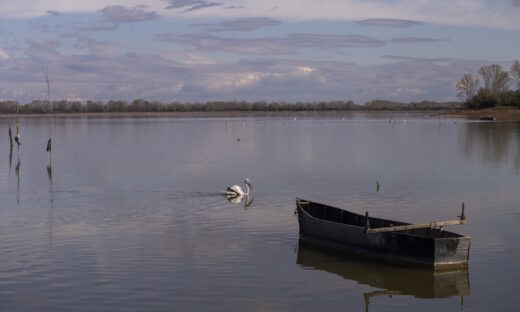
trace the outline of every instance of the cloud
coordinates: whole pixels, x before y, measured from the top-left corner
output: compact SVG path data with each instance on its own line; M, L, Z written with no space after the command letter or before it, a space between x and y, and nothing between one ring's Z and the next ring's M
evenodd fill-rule
M77 43L74 47L83 51L81 54L92 58L106 57L110 57L114 55L117 48L117 45L110 43L97 40L89 38L80 38Z
M347 100L351 99L359 103L374 99L382 98L399 101L438 100L455 100L455 93L453 84L463 72L476 66L477 62L449 59L424 59L404 60L390 64L363 66L345 62L300 60L246 60L242 62L211 65L205 68L199 80L185 83L183 91L196 92L204 99L226 99L235 98L251 100L304 101L335 100L340 99Z
M359 21L357 23L364 26L369 26L390 27L408 27L420 25L422 24L422 22L410 20L402 19L379 18L375 18L371 19L367 19Z
M59 28L59 27L55 25L43 24L35 24L30 26L32 27L30 28L37 30L42 33L46 33L51 34L49 33L54 33L58 32Z
M180 13L184 13L192 11L200 10L206 8L212 7L221 6L224 4L219 2L214 2L202 0L162 0L170 4L165 8L168 9L185 9Z
M36 40L32 39L27 40L28 48L24 49L24 54L34 61L43 63L55 61L59 59L60 57L58 50L60 44L58 41L49 39L40 39Z
M206 31L211 32L237 31L252 31L260 28L279 25L281 21L275 19L264 17L254 17L250 18L244 18L221 22L217 24L204 24L199 26L206 26Z
M105 20L111 22L117 23L134 22L138 22L156 19L159 15L154 11L145 11L143 6L127 7L119 5L109 5L98 11L102 14L102 15Z
M360 48L379 47L385 45L383 41L370 37L362 35L350 34L352 35L341 35L319 34L310 34L302 33L300 34L292 34L288 35L288 39L297 46L302 47L308 47L321 49L322 47L327 48L337 48L356 47Z
M145 2L159 14L172 17L181 12L197 10L197 16L211 18L240 18L260 16L268 16L279 20L320 21L356 21L368 19L381 20L398 20L419 21L424 23L457 26L481 27L491 29L495 28L518 30L520 26L518 22L518 10L512 10L513 5L518 5L518 0L495 1L487 0L394 0L390 1L362 0L332 0L314 1L288 0L232 0L154 0ZM33 17L46 15L49 9L67 14L72 13L92 13L108 4L106 0L71 1L17 0L15 1L3 1L0 7L0 14L3 18L20 17ZM110 5L132 6L140 2L137 0L111 0ZM220 7L220 10L202 10L209 7ZM243 7L239 10L223 9L227 7ZM165 10L165 6L169 8L174 10Z
M286 101L353 100L359 103L379 98L400 101L439 100L455 100L454 82L464 74L482 66L483 61L469 61L457 59L425 59L396 56L387 56L394 62L377 65L360 65L349 62L305 59L269 59L258 55L249 59L214 62L199 62L193 52L187 54L193 59L182 60L181 55L166 58L156 54L144 53L115 53L118 47L109 43L83 38L78 44L73 55L60 54L60 44L51 40L30 40L24 52L25 57L10 58L8 63L0 61L0 83L4 89L17 94L16 98L26 102L46 96L41 84L41 74L37 69L46 64L51 69L57 98L77 98L99 100L144 98L149 100L194 102L199 101L239 99L249 100ZM511 64L502 64L506 68Z
M27 36L40 39L27 41L18 35L18 45L24 49L16 51L4 45L0 51L0 84L4 90L22 91L28 100L39 92L33 85L41 82L40 66L49 66L54 75L64 78L56 84L57 96L99 99L144 97L148 99L193 101L221 99L272 100L298 101L302 100L353 99L360 102L377 98L386 98L396 100L454 99L456 93L452 85L465 73L472 73L482 65L481 61L466 67L467 61L446 59L430 60L406 58L396 56L381 60L379 55L391 52L407 55L454 55L453 51L434 51L424 44L444 41L435 30L445 28L430 24L432 33L422 37L412 29L396 28L394 32L406 32L381 39L357 34L337 34L315 33L352 26L352 22L339 21L334 23L291 20L283 26L275 12L267 17L254 16L223 20L218 17L222 10L209 10L197 14L196 19L179 18L174 11L168 11L171 21L161 18L162 31L155 28L149 31L169 32L173 29L192 29L188 23L212 20L212 24L200 25L202 33L184 33L180 30L156 36L160 42L141 43L150 39L147 34L140 36L128 35L133 27L122 27L120 21L138 21L157 17L156 11L165 14L160 7L102 6L103 10L76 16L56 7L67 15L49 24L61 32L67 39L62 41L42 40L54 36L38 34L34 30ZM83 33L80 31L99 31L116 30L119 24L121 33ZM244 9L226 14L250 16L246 5ZM302 33L286 34L287 29L303 26ZM409 51L409 46L397 44L421 44L419 51ZM374 62L381 65L357 65L346 61L358 60L367 64ZM54 20L49 16L27 24L32 24ZM102 41L118 38L121 46ZM502 30L486 31L487 34L502 34ZM477 58L486 52L472 54L467 58ZM338 56L339 53L349 53L350 57ZM230 31L252 32L235 34ZM163 1L154 4L165 6ZM181 10L192 7L186 4ZM374 31L363 27L363 31ZM431 72L431 77L423 74ZM471 48L477 51L479 46ZM38 76L31 80L31 75Z
M46 13L54 16L59 16L63 14L63 13L60 12L55 10L47 10Z
M445 39L440 39L424 37L400 37L398 38L392 38L389 42L397 44L403 44L424 43L429 43L436 42L449 41Z
M69 28L66 29L70 31L67 31L59 33L59 38L66 39L77 38L81 38L82 32L93 32L116 31L120 25L118 23L104 22L93 23L92 21L88 23L75 23Z
M513 5L518 6L520 7L520 0L512 0L513 4Z
M425 58L413 57L394 55L382 55L381 57L394 60L398 60L403 61L401 60L413 61L417 61L415 60L421 61L425 61L429 59Z
M242 9L245 7L241 6L229 5L231 6L226 6L222 8L226 9Z
M267 54L293 54L297 49L304 48L314 48L322 50L326 49L345 48L364 48L379 47L385 45L385 42L377 39L361 35L346 35L312 34L305 33L297 34L290 34L284 37L243 38L240 39L219 37L208 34L190 34L168 33L157 36L159 40L178 44L182 44L193 50L207 52L221 52L262 55Z
M77 31L89 31L87 32L94 31L113 31L118 29L118 25L115 23L89 23L85 24L81 23L79 24L75 24L73 28Z

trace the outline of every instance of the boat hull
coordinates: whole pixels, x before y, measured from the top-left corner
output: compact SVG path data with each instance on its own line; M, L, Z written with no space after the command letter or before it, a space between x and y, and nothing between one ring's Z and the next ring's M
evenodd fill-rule
M347 253L394 263L402 263L436 267L467 266L469 258L470 237L436 229L429 229L368 234L362 224L366 224L366 217L338 208L297 199L297 207L300 238L307 243ZM406 223L369 217L369 223L382 226L395 225L406 225ZM326 211L324 217L320 211Z

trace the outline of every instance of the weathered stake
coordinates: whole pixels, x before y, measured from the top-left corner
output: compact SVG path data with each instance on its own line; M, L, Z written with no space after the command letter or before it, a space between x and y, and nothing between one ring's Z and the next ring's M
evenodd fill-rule
M15 137L14 139L16 143L17 143L19 147L21 143L20 135L20 131L19 116L19 105L20 104L16 103L16 128L17 132Z
M466 219L465 214L465 204L463 201L462 206L462 212L460 216L458 216L461 220L465 220Z

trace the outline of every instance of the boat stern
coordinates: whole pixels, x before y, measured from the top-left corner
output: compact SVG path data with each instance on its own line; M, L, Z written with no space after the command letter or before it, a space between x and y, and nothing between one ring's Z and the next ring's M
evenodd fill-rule
M435 267L456 266L467 266L469 261L469 255L471 238L468 236L462 236L458 237L441 238L435 239L435 256L434 263Z

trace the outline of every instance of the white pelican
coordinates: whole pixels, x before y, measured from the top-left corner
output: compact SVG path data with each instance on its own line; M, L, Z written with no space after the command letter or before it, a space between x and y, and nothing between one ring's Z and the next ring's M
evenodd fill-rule
M254 188L251 181L247 178L246 177L244 181L246 190L245 193L241 187L237 185L233 185L227 188L224 194L230 197L242 196L247 195L245 196L249 196L250 191L250 187L253 192L255 192Z
M242 202L243 198L247 196L241 195L232 196L228 195L227 198L228 201L234 204L238 204Z

